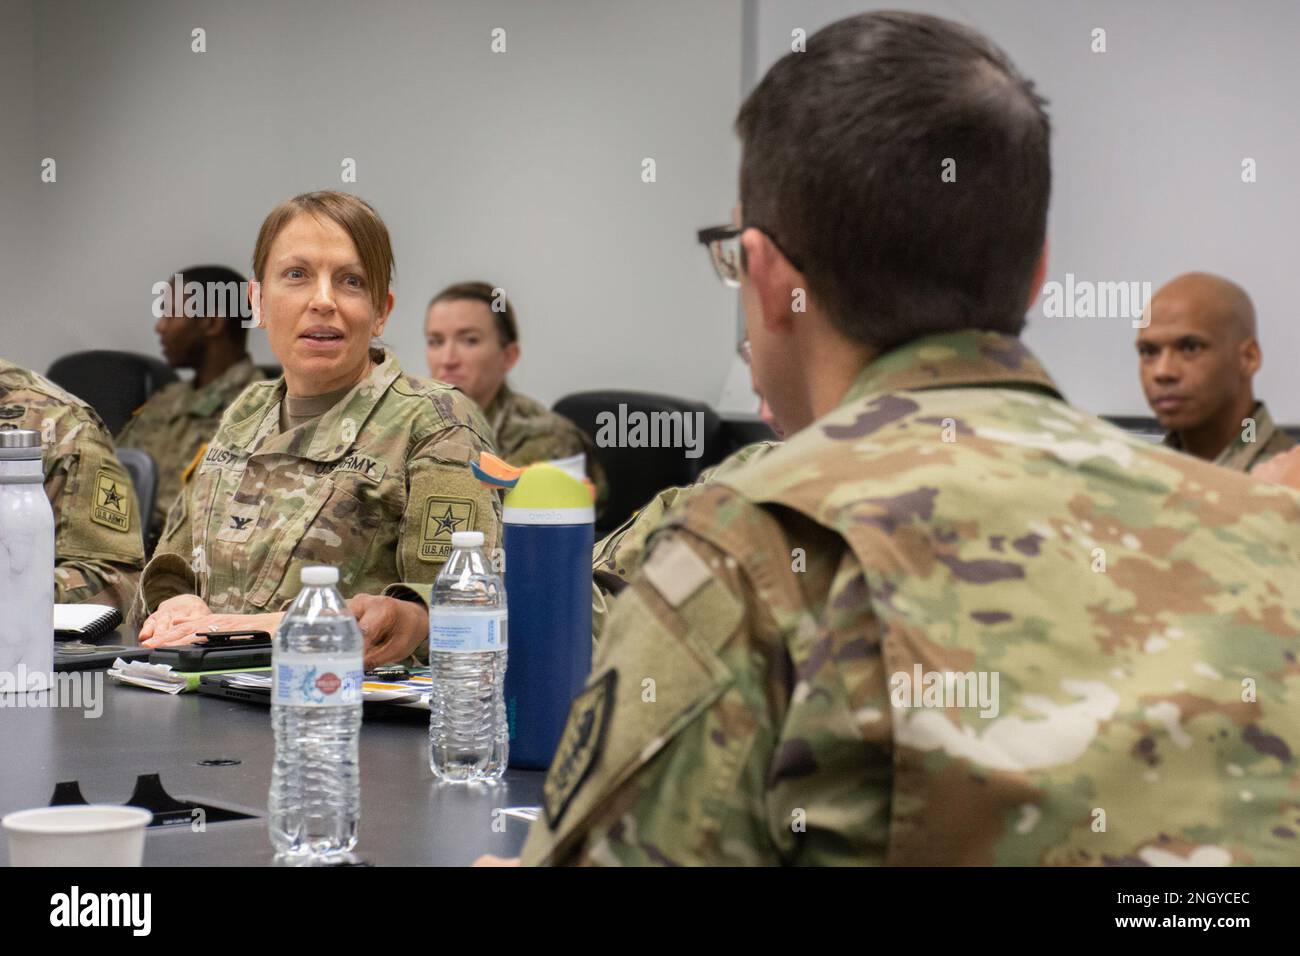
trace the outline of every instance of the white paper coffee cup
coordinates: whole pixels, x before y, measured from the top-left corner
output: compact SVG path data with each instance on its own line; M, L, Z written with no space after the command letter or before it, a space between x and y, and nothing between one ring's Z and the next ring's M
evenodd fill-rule
M51 867L138 867L142 864L145 829L152 819L152 812L135 807L107 805L74 805L23 810L6 815L0 822L8 836L10 866Z

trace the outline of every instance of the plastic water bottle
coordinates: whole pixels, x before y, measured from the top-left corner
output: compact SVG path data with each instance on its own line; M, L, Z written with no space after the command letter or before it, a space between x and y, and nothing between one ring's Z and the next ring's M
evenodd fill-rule
M49 689L53 665L54 529L53 513L43 487L42 447L39 433L31 430L0 430L0 602L5 618L5 626L0 629L0 695Z
M431 673L430 766L438 780L454 782L497 781L505 773L509 747L504 700L504 682L507 660L507 622L506 595L501 576L493 571L482 550L484 539L482 532L453 532L453 551L434 584L430 614L429 656Z
M276 749L269 803L269 826L272 843L281 854L328 858L345 853L355 846L360 810L358 743L362 716L363 640L359 627L336 588L339 573L335 567L306 567L301 572L302 590L284 617L274 640L272 712Z

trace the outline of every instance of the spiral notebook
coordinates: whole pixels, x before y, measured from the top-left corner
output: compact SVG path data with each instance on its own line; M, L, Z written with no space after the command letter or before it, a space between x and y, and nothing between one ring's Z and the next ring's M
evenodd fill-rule
M123 623L122 615L115 607L93 604L55 604L54 608L53 623L55 640L93 640L111 633Z

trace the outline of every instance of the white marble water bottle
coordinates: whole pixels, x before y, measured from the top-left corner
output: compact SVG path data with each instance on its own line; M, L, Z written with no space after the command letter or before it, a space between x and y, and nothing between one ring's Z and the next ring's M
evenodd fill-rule
M43 487L42 447L39 433L29 430L0 430L0 692L44 691L51 685L53 665L54 533L53 513Z

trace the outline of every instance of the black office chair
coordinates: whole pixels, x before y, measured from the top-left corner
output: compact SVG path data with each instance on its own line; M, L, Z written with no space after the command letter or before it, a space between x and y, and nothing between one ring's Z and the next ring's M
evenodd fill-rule
M757 415L736 415L723 416L723 422L726 450L725 454L728 455L748 445L764 441L779 441L778 437L768 425Z
M554 411L570 419L592 437L598 459L605 472L610 488L609 500L595 527L599 537L621 524L663 488L693 483L702 470L728 454L721 419L706 405L669 396L641 392L609 390L578 393L564 397L553 406ZM630 447L620 442L634 434L621 434L618 424L632 425L644 414L646 442L658 439L661 447ZM699 414L699 419L691 418L691 444L703 451L699 458L687 458L681 443L686 437L683 416ZM677 441L677 447L663 447L664 443ZM600 445L603 436L612 439L604 446ZM702 426L697 434L695 426L697 420Z
M116 449L117 457L130 476L140 508L140 525L147 550L152 550L148 527L155 502L157 486L157 465L151 455L143 449L120 447Z
M178 379L175 372L158 358L135 353L106 350L92 350L72 354L59 358L48 369L47 378L92 406L103 420L111 434L116 435L138 407L156 391Z

